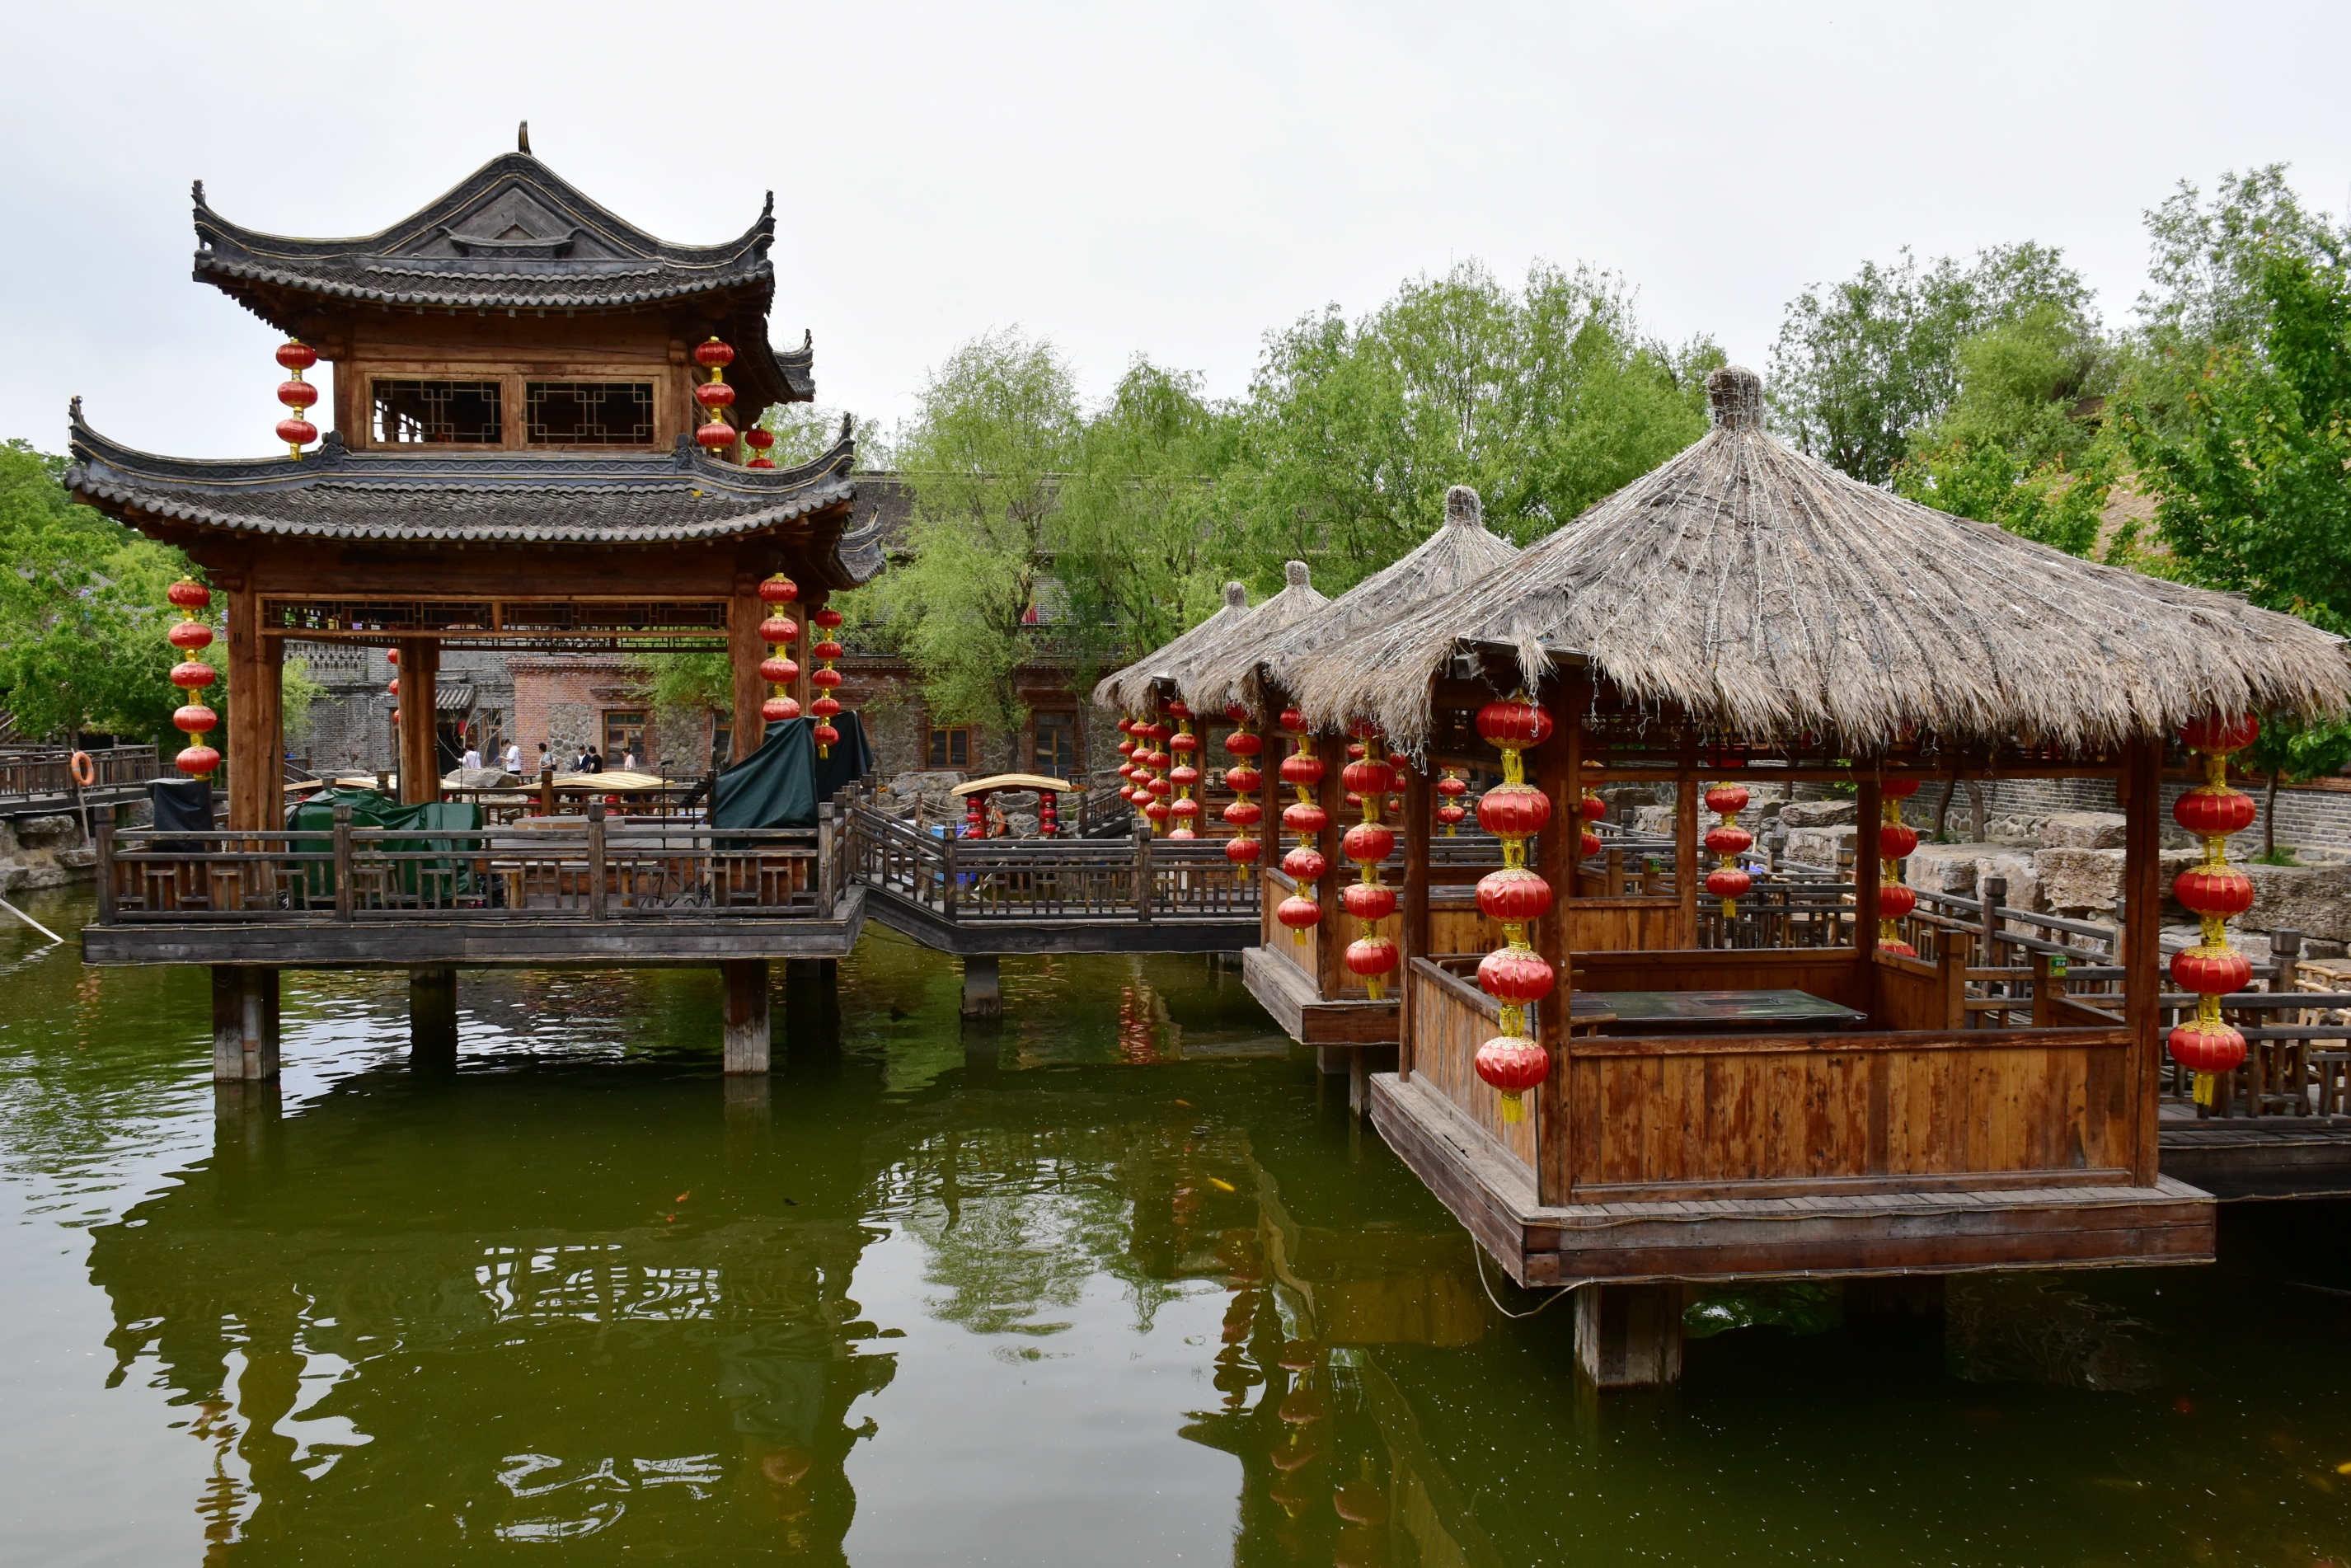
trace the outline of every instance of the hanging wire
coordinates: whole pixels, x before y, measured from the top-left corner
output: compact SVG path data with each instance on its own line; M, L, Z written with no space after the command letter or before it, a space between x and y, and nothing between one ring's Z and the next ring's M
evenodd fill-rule
M1555 1289L1534 1310L1524 1312L1512 1312L1501 1304L1488 1280L1486 1269L1486 1252L1484 1247L1473 1243L1473 1251L1481 1287L1496 1311L1507 1318L1517 1320L1530 1319L1539 1315L1562 1301L1573 1296L1581 1285Z

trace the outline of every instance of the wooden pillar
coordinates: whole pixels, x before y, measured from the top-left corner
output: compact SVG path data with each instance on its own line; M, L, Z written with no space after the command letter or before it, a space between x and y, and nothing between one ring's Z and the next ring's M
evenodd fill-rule
M2125 1020L2131 1036L2130 1064L2125 1077L2135 1130L2133 1172L2135 1185L2153 1187L2158 1177L2158 1137L2163 1059L2158 1004L2162 976L2159 922L2163 891L2160 863L2160 738L2147 737L2126 744L2121 781L2126 826L2124 883L2126 926L2120 936L2125 976Z
M998 957L992 955L971 955L964 957L961 1015L965 1019L988 1020L1000 1019L1002 1011Z
M1663 1385L1680 1382L1682 1369L1684 1288L1677 1282L1653 1284L1589 1284L1579 1289L1575 1301L1575 1349L1579 1372L1600 1388Z
M1677 946L1686 950L1698 946L1698 902L1700 881L1698 822L1702 791L1694 757L1686 749L1684 760L1677 774L1676 828L1676 883L1679 906L1677 916Z
M410 970L410 1003L411 1067L419 1069L455 1068L458 1041L455 968L451 965L420 967Z
M764 959L724 960L720 966L724 996L723 1050L725 1073L767 1073L770 1061L770 1011L768 962Z
M745 576L737 578L728 606L728 646L732 674L732 732L730 762L740 762L757 749L764 738L764 720L760 715L767 690L757 670L767 656L768 645L758 636L758 626L767 617L767 606L757 594L758 579Z
M1315 932L1317 996L1325 1000L1339 998L1349 975L1343 958L1349 941L1340 894L1352 863L1345 859L1341 847L1349 824L1342 775L1348 760L1344 752L1349 740L1343 733L1320 737L1317 745L1326 765L1315 797L1330 821L1319 839L1326 862L1326 872L1317 890L1322 914Z
M1537 1202L1545 1205L1567 1204L1574 1169L1566 1024L1572 1004L1573 959L1565 909L1558 902L1574 876L1582 825L1577 804L1581 788L1580 681L1566 683L1566 716L1554 711L1552 732L1531 753L1535 780L1552 805L1549 824L1531 843L1531 867L1552 886L1554 904L1551 915L1536 922L1531 936L1535 951L1553 967L1554 991L1537 1007L1538 1040L1549 1061L1548 1079L1531 1098L1535 1117Z
M1859 1005L1870 1016L1867 1028L1886 1028L1879 1017L1877 968L1875 958L1878 938L1880 869L1878 851L1878 830L1883 800L1881 783L1875 768L1857 779L1856 833L1854 846L1855 887L1855 941Z
M259 596L239 578L227 588L225 613L227 651L227 713L225 753L229 802L228 826L233 830L256 830L282 825L282 817L272 820L271 807L282 780L282 753L277 743L280 698L277 646L259 636Z
M214 1042L214 1077L216 1082L275 1081L279 1071L279 972L274 968L221 965L212 967Z
M1432 813L1434 794L1426 767L1409 772L1404 800L1404 822L1399 826L1405 839L1405 859L1398 934L1399 963L1394 985L1398 1005L1398 1073L1408 1077L1412 1060L1414 1019L1411 992L1412 959L1430 955L1430 898L1432 837L1437 831Z
M440 799L440 778L437 754L435 694L439 647L437 638L408 637L399 640L398 682L400 800L404 804L434 802Z

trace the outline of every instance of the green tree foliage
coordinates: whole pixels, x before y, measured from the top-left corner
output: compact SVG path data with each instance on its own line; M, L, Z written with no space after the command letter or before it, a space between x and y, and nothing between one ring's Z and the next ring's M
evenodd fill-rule
M1052 345L1008 329L983 336L960 348L929 376L896 459L914 492L914 507L902 559L858 597L860 612L876 622L914 666L935 719L988 727L1012 747L1024 713L1014 676L1031 651L1031 612L1052 565L1052 519L1060 478L1077 463L1083 423L1073 377Z
M1945 256L1921 266L1907 248L1891 267L1867 262L1854 277L1831 287L1808 288L1790 304L1771 355L1771 394L1780 423L1798 447L1868 484L1887 484L1918 439L1948 415L1960 396L1970 365L1963 353L1981 334L2008 326L2022 329L2016 336L1979 353L1979 372L2022 370L2010 361L2063 348L2085 327L2095 336L2091 291L2055 249L2026 242L1985 251L1969 267ZM1989 376L1980 417L1995 413L1991 393L1997 373Z
M164 675L177 656L162 635L177 616L164 596L169 584L189 570L184 558L68 499L57 482L65 462L14 439L0 446L0 702L26 734L75 740L90 729L150 740L175 735L169 719L180 698Z
M1301 557L1317 563L1317 586L1336 593L1408 551L1440 523L1445 488L1463 482L1479 488L1490 525L1522 542L1541 536L1704 434L1704 375L1722 361L1718 348L1702 339L1677 351L1639 335L1630 291L1612 275L1585 268L1572 273L1538 264L1517 292L1473 260L1439 277L1412 280L1378 309L1351 324L1333 307L1271 334L1241 414L1235 455L1218 478L1218 505L1239 524L1237 556L1261 584L1278 582L1283 559Z
M2340 773L2351 761L2351 727L2338 721L2309 721L2273 715L2264 720L2256 743L2231 761L2249 771L2267 777L2262 821L2264 844L2261 859L2267 863L2293 863L2292 845L2281 855L2276 838L2275 804L2279 787Z

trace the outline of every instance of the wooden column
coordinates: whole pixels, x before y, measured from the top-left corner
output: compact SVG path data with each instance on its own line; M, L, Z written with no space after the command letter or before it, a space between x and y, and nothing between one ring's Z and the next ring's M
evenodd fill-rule
M1437 830L1432 815L1433 793L1426 768L1414 769L1407 776L1402 825L1405 853L1398 935L1399 962L1394 988L1398 1002L1399 1073L1408 1077L1413 1052L1413 1010L1410 995L1411 959L1430 954L1430 885L1431 838Z
M728 608L728 644L732 675L732 735L730 761L740 762L758 747L764 737L764 722L760 712L767 692L757 668L767 656L768 646L758 635L758 626L767 618L765 602L757 596L758 579L746 576L737 578Z
M1676 883L1679 906L1677 916L1677 946L1687 950L1697 947L1697 915L1699 883L1699 813L1701 802L1700 778L1692 757L1687 755L1677 775L1676 829Z
M282 825L282 818L272 820L271 806L282 779L282 752L277 746L280 697L277 649L260 636L258 595L240 579L232 580L225 596L225 616L227 650L227 712L225 752L230 829L256 830Z
M1886 1027L1879 1019L1877 968L1875 958L1878 938L1880 869L1878 833L1884 796L1875 767L1867 773L1857 778L1856 833L1855 846L1856 951L1860 1007L1870 1015L1867 1027L1880 1029Z
M1330 820L1320 838L1327 870L1316 891L1323 913L1315 931L1317 997L1327 1001L1340 998L1348 975L1343 956L1349 941L1340 893L1351 866L1341 849L1348 821L1342 775L1346 765L1347 737L1340 734L1318 737L1318 750L1326 764L1315 798Z
M2153 1186L2158 1176L2158 1127L2162 1064L2158 1002L2163 975L2158 919L2163 894L2160 862L2160 738L2133 740L2126 748L2120 793L2126 820L2124 877L2126 926L2121 935L2125 980L2125 1019L2132 1041L2124 1091L2130 1095L2135 1136L2133 1159L2134 1184Z
M405 804L434 802L440 799L440 777L437 753L435 695L439 648L437 638L406 637L398 640L398 682L400 799Z
M993 1020L1002 1017L999 960L995 955L970 955L964 957L961 1016L967 1019Z
M768 962L764 959L725 960L720 965L723 990L723 1071L728 1074L768 1072L770 1061L770 1012Z
M1579 1288L1574 1303L1576 1360L1583 1375L1598 1387L1651 1386L1679 1383L1682 1372L1684 1287L1677 1282L1636 1285L1591 1284Z
M273 967L213 966L214 1077L216 1082L274 1081L279 1072L279 972Z
M411 1067L418 1070L455 1069L458 1041L456 973L453 966L420 967L410 970L411 1041Z
M1531 1099L1535 1119L1537 1201L1544 1206L1568 1203L1574 1166L1565 1041L1567 1019L1572 1003L1572 960L1566 911L1557 903L1573 877L1581 826L1576 805L1580 789L1580 731L1572 716L1582 711L1573 685L1568 687L1566 716L1554 709L1551 734L1531 754L1535 781L1552 804L1549 824L1530 845L1530 865L1552 889L1554 906L1552 915L1537 922L1530 936L1536 952L1552 966L1556 977L1553 992L1538 1008L1538 1040L1549 1061L1549 1077Z

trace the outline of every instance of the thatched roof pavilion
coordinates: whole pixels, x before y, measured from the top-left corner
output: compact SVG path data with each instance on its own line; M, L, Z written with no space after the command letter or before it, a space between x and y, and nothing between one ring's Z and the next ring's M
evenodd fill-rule
M1714 428L1691 447L1478 581L1398 621L1390 630L1295 667L1291 695L1322 725L1371 719L1398 746L1417 749L1431 731L1431 679L1465 643L1507 645L1531 683L1561 655L1581 655L1631 704L1677 707L1696 721L1758 740L1815 731L1865 754L1910 726L1950 738L2093 747L2169 731L2203 711L2284 710L2316 716L2351 706L2351 668L2343 642L2296 618L2255 608L2243 600L2077 559L1980 522L1941 513L1856 481L1790 448L1764 429L1761 382L1751 371L1729 367L1708 377Z
M1237 702L1262 716L1276 705L1268 686L1290 691L1294 674L1327 652L1377 632L1431 601L1481 580L1516 558L1517 548L1486 529L1477 491L1457 485L1447 491L1445 520L1423 544L1346 592L1299 615L1279 634L1259 621L1230 653L1203 660L1185 684L1184 696L1197 711L1215 712Z
M1129 713L1144 712L1154 706L1155 685L1164 681L1190 700L1202 669L1237 657L1330 601L1311 587L1307 564L1294 559L1285 564L1285 589L1256 607L1248 606L1245 586L1236 581L1227 584L1225 606L1196 626L1097 684L1092 695L1096 706Z

